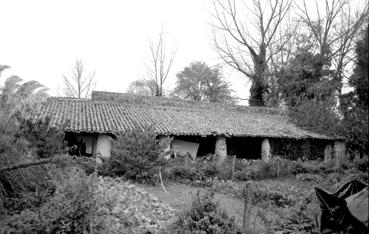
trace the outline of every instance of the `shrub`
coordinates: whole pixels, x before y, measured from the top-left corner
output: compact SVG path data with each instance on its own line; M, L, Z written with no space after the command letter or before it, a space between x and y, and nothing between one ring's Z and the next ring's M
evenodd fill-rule
M166 204L159 201L153 196L147 193L142 189L135 186L127 182L123 182L121 178L99 177L96 182L96 189L95 193L96 203L94 207L94 212L92 226L94 233L135 233L139 234L144 233L161 233L160 231L166 227L172 220L174 216L174 210Z
M42 206L31 209L26 209L19 213L12 215L2 216L0 220L0 233L116 233L157 233L169 223L174 215L174 210L151 195L127 182L123 182L120 178L98 177L94 174L87 176L83 170L76 166L72 165L61 167L52 166L50 174L56 186L56 190L53 196L48 199Z
M209 178L211 178L219 175L219 169L214 159L210 159L209 161L206 157L204 158L197 158L193 166L199 171L203 173L204 177Z
M293 206L296 202L296 201L292 196L288 196L283 193L279 191L270 189L271 188L266 188L259 186L255 186L253 190L253 201L254 203L259 205L260 206L264 206L273 205L279 207Z
M293 161L291 167L291 173L295 175L300 174L306 173L313 174L321 174L325 171L329 171L329 167L325 166L319 161L303 161L300 159L296 160L298 161Z
M47 118L43 120L21 119L20 122L18 132L15 137L23 136L29 143L30 147L36 154L40 158L48 158L58 154L66 153L64 151L65 149L63 141L64 141L65 134L63 130L67 125L67 122L63 126L57 127L53 127L50 122L50 118Z
M50 175L56 188L54 195L45 203L40 208L26 209L19 213L12 216L5 217L1 223L0 233L82 233L89 229L90 211L93 204L93 177L88 177L83 170L77 167L72 166L60 169L53 169L50 171Z
M172 166L174 167L168 167L165 171L165 178L177 181L181 183L188 183L193 182L197 180L201 180L201 181L205 179L204 173L203 172L198 170L194 167L176 166Z
M245 165L243 169L235 172L235 178L242 181L267 179L281 177L286 177L292 175L293 167L290 160L275 158L267 162L260 160L256 160L252 163Z
M361 157L358 155L354 158L353 162L354 166L359 170L364 172L368 172L369 170L369 156L367 155L363 155L365 156Z
M47 191L50 184L48 180L47 174L44 166L34 166L20 169L10 170L0 172L0 214L6 211L11 213L37 204ZM0 168L15 165L27 161L33 161L37 159L36 157L27 153L27 143L21 138L15 138L14 135L8 134L3 134L4 132L0 130Z
M59 129L49 126L50 120L39 121L35 122L31 120L25 120L19 117L10 119L6 118L5 113L0 111L0 168L4 168L22 163L35 161L40 158L52 157L56 152L61 154L64 134ZM46 170L44 165L40 166L35 166L12 170L9 170L0 172L0 213L6 210L11 213L39 204L42 197L47 196L50 184L47 175Z
M208 191L202 194L198 191L189 210L187 210L180 214L178 218L169 229L167 233L228 233L241 233L240 229L236 225L233 217L229 217L226 212L220 209L218 203L214 202L214 193Z
M146 127L142 128L137 126L132 130L124 133L118 136L116 141L114 142L112 156L100 170L100 173L105 175L120 176L141 183L155 183L157 180L157 174L160 168L165 165L165 161L161 155L162 149L157 143L153 127Z

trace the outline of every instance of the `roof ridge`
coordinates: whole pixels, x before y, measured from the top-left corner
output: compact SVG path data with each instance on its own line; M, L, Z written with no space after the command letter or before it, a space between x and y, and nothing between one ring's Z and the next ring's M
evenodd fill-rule
M87 102L91 103L104 104L111 104L123 106L138 107L143 107L151 109L159 109L163 110L168 109L186 111L194 112L198 111L207 112L211 112L215 110L209 109L203 109L199 107L194 107L190 108L181 106L174 106L154 105L150 105L146 103L131 103L115 101L97 100L90 99L86 98L62 97L49 97L48 100L61 101L61 102L66 101L82 102L86 103ZM268 113L263 113L259 111L250 111L247 113L262 114L266 114ZM230 112L235 112L242 113L241 111L233 110L231 108ZM282 114L278 114L274 113L273 115L280 115Z
M261 107L249 106L230 104L209 102L199 101L194 101L177 98L160 97L152 96L144 96L132 94L112 92L102 91L92 91L91 100L102 100L109 101L130 103L138 105L156 106L175 107L181 107L191 109L198 109L202 110L206 109L215 111L218 110L236 111L241 112L270 114L283 115L287 115L288 111L287 109L272 107Z

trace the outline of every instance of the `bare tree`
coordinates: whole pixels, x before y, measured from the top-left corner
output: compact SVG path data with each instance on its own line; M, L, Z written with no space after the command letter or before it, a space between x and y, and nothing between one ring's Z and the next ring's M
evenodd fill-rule
M62 91L64 96L71 97L82 98L86 98L90 97L92 91L96 85L95 78L94 80L95 72L91 72L87 74L86 73L84 64L81 60L77 59L73 68L72 71L71 75L69 77L63 74L63 76L64 86Z
M161 30L158 36L157 41L151 39L149 42L150 57L150 61L147 67L147 76L143 79L148 82L155 81L156 87L155 96L163 96L163 86L169 74L172 67L175 56L177 51L177 46L170 49L167 48L167 43L165 39L164 30Z
M260 0L246 1L237 1L241 5L236 5L236 0L229 0L225 1L219 0L214 0L214 15L215 23L213 24L215 46L221 58L224 62L245 75L253 82L250 91L250 105L261 106L265 106L265 96L267 89L268 68L272 57L283 50L285 44L290 40L292 34L286 35L278 35L279 30L286 15L289 11L291 7L291 0L286 0L264 1ZM253 3L251 8L248 3Z
M314 44L316 52L323 56L326 60L331 62L334 72L333 79L337 81L337 91L340 92L342 87L342 81L344 77L347 77L349 72L347 68L352 61L351 56L354 51L354 43L360 30L368 19L368 15L369 11L368 6L368 2L361 6L354 12L352 11L352 7L349 0L335 0L315 1L315 9L308 8L305 0L303 0L296 5L299 15L307 30L311 32L312 36L310 39Z

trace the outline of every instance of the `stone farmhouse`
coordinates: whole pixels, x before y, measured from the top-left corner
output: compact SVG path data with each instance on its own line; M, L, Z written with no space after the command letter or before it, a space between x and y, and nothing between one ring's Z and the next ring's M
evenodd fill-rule
M235 155L239 158L268 160L274 156L286 156L292 147L299 152L296 157L304 157L308 158L313 155L326 161L345 154L345 142L341 139L315 133L301 129L291 123L286 110L275 108L254 107L214 103L196 102L170 98L138 96L129 94L93 91L91 99L59 98L49 98L42 107L38 118L44 118L49 117L53 126L65 126L66 136L65 140L71 145L77 145L81 155L91 156L97 154L106 158L111 156L112 141L117 134L130 130L136 125L141 127L148 126L153 126L159 142L163 142L166 138L170 137L170 149L178 155L190 154L193 158L211 153L216 154L223 160L227 155Z

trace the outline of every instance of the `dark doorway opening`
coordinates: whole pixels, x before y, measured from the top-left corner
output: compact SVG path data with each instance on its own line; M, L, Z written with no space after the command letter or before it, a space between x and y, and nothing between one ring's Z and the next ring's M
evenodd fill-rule
M196 136L174 136L175 139L197 143L199 144L198 152L197 153L197 157L201 157L206 155L209 154L214 154L215 150L215 146L216 138L211 136L206 137Z
M245 138L247 137L233 137L231 138L227 138L227 154L230 155L236 155L238 159L239 158L248 159L261 159L261 146L262 140L261 138L251 137Z

